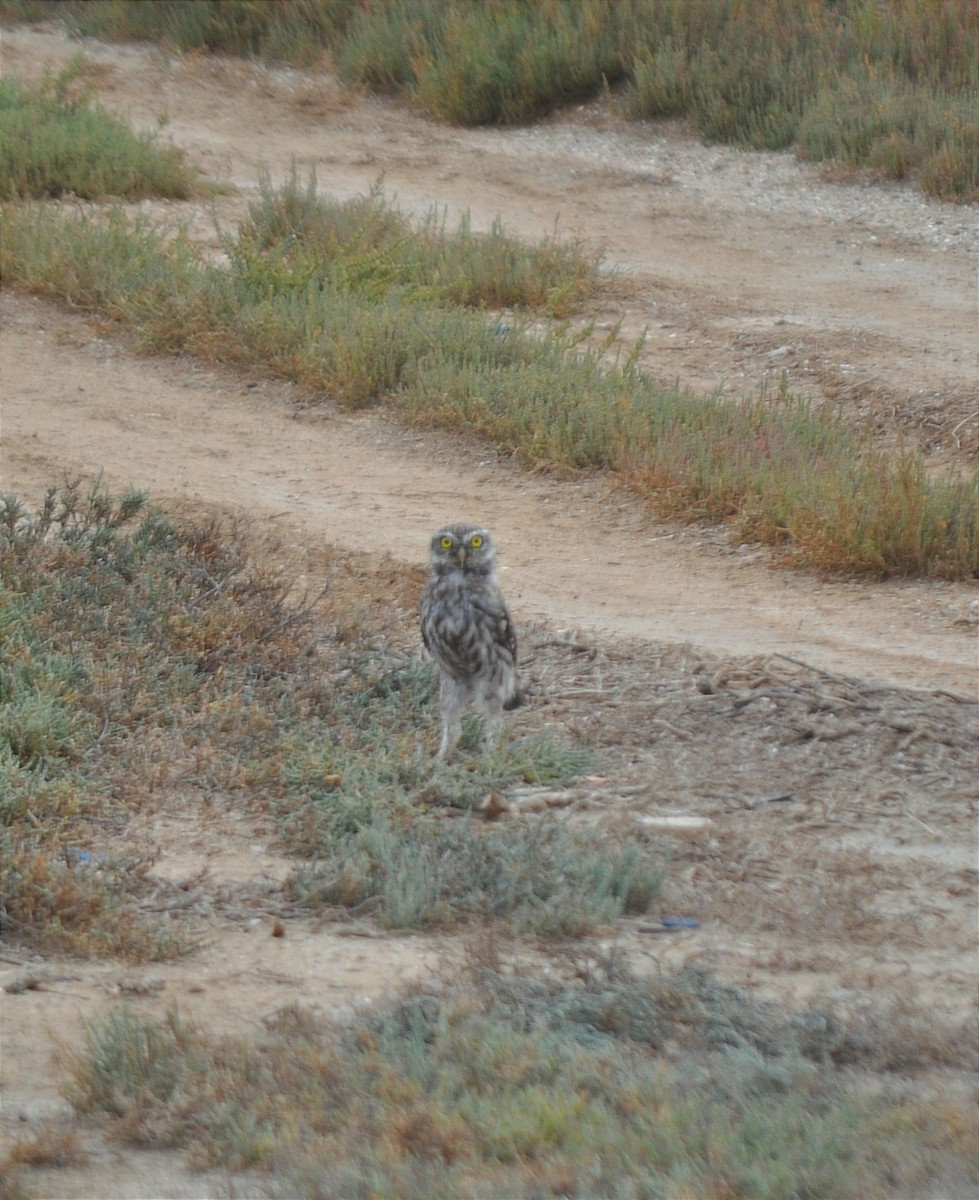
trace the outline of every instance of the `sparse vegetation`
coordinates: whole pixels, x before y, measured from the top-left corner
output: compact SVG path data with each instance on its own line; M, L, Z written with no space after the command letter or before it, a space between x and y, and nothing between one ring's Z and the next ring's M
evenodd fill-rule
M477 432L535 464L616 471L666 515L736 522L742 536L780 546L798 562L832 570L958 578L979 574L979 469L966 479L928 477L919 455L886 456L830 409L812 407L789 394L738 401L659 387L637 367L634 354L609 364L610 344L590 345L560 326L530 337L519 321L505 329L485 311L505 304L557 316L568 312L596 285L596 263L557 241L524 248L498 225L486 238L474 235L465 221L451 234L435 214L415 228L379 194L344 203L328 200L294 177L277 190L268 183L236 235L223 238L227 266L210 260L183 236L118 212L80 216L35 208L9 208L0 253L5 279L39 293L61 297L137 331L142 349L193 354L266 370L328 392L351 407L384 401L417 425L455 426Z
M151 856L135 862L117 856L127 822L179 782L184 803L210 804L221 793L234 794L236 808L269 814L299 865L281 900L320 911L366 905L381 926L469 930L466 969L338 1026L293 1006L277 1012L260 1035L219 1039L172 1014L155 1022L122 1007L92 1022L84 1046L64 1054L66 1094L78 1112L103 1118L108 1136L130 1145L182 1150L196 1166L265 1172L292 1195L538 1196L545 1185L569 1195L783 1197L788 1191L822 1198L967 1195L978 1180L975 1114L965 1099L924 1097L904 1077L924 1066L963 1067L973 1026L942 1026L910 1007L845 1017L817 1007L789 1013L695 970L638 976L617 957L596 956L572 941L655 903L664 872L656 847L610 825L597 830L549 815L485 822L474 812L483 798L519 783L558 783L586 769L584 753L545 734L520 735L495 754L433 765L436 720L430 669L325 607L319 625L249 563L243 540L219 525L178 525L151 508L139 492L112 498L100 484L51 488L35 514L9 496L0 504L0 615L4 635L0 690L0 917L18 942L42 949L137 959L185 953L191 941L140 914ZM77 1164L83 1153L71 1128L53 1137L21 1139L8 1148L3 1164L8 1196L29 1197L29 1170ZM542 971L503 958L501 931L561 946Z
M137 199L153 195L185 199L194 191L194 174L184 165L180 151L158 145L153 135L136 134L125 121L111 114L88 96L80 83L83 60L80 55L64 71L37 87L27 87L14 80L0 79L0 200L63 196L68 193L84 199L114 197Z
M377 1015L359 1017L340 1030L295 1007L281 1010L265 1036L246 1040L206 1037L173 1014L163 1023L148 1023L124 1008L90 1025L87 1047L72 1057L67 1095L80 1112L102 1114L115 1138L140 1145L185 1147L197 1165L272 1171L300 1198L337 1194L412 1197L567 1195L780 1198L792 1193L823 1199L964 1194L978 1179L972 1159L976 1117L963 1106L916 1100L834 1068L826 1047L847 1040L841 1029L820 1040L807 1031L828 1026L816 1013L793 1020L700 973L643 981L613 960L578 968L576 982L501 971L490 960L450 985L409 993Z
M477 917L543 936L581 936L627 912L646 912L659 891L663 865L653 854L600 834L576 832L550 820L486 827L438 821L440 808L472 809L494 789L504 790L514 781L561 782L583 769L584 754L541 734L517 741L496 755L433 769L425 741L431 722L431 669L347 639L313 654L308 618L284 608L281 590L247 566L242 546L213 528L179 528L151 509L137 492L112 500L101 487L49 489L42 509L31 517L13 497L0 506L0 601L4 624L4 656L0 679L0 803L3 820L1 901L4 925L20 939L45 949L162 958L186 950L189 942L139 918L139 899L152 854L116 859L103 853L98 827L138 813L174 773L190 774L200 789L242 789L252 803L277 817L287 846L312 864L299 870L291 892L298 901L317 908L374 902L377 919L396 928L456 926Z
M32 8L24 0L11 7L11 16L58 11L76 32L101 37L156 39L178 50L204 49L308 64L329 53L343 80L401 96L439 118L462 124L528 121L555 106L619 84L624 109L635 116L686 115L705 138L755 148L794 148L806 157L864 167L893 178L913 177L930 193L963 202L979 195L979 26L972 0L908 0L882 5L872 0L753 0L712 0L694 5L685 0L513 0L475 5L465 0L403 0L379 5L353 0L293 0L288 4L260 4L228 0L91 0Z
M101 861L83 848L87 820L111 807L105 780L96 778L88 767L94 749L106 751L105 736L121 718L112 706L126 690L125 669L137 656L136 647L108 649L98 625L105 606L122 599L126 579L167 535L157 520L147 519L132 538L118 542L117 531L141 512L145 498L134 492L114 502L98 490L84 498L76 487L57 493L52 489L41 512L29 519L14 499L5 496L0 507L0 608L5 632L0 666L0 912L6 930L48 949L75 949L139 957L165 957L182 949L179 939L141 920L122 898L136 894L153 858L141 856ZM150 700L137 690L124 698L145 713ZM82 654L77 639L88 640L89 654Z

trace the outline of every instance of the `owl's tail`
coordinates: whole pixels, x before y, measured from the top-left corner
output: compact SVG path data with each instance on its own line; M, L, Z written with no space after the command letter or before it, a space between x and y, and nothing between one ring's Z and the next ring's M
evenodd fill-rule
M528 699L525 693L516 685L514 690L510 697L505 701L503 707L505 711L512 711L528 703Z

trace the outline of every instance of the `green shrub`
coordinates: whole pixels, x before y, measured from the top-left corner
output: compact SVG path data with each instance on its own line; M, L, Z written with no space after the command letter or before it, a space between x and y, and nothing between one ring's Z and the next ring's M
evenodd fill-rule
M32 89L12 80L0 80L0 199L59 196L69 192L84 199L112 196L135 199L156 195L185 199L194 189L194 175L184 166L179 150L157 146L155 135L134 133L126 123L86 97L72 95L84 61L79 55L58 77Z
M450 4L436 40L412 60L415 78L412 94L416 104L436 116L457 124L514 123L526 121L559 104L584 97L625 75L625 65L617 36L617 24L603 0L580 0L576 4L459 6Z
M883 82L870 76L862 78L840 77L820 86L796 129L799 153L815 161L833 159L854 167L868 167L890 178L916 178L925 191L951 199L971 200L979 196L979 89L955 97L903 81Z
M414 85L417 59L431 53L431 48L440 44L449 8L442 0L389 0L387 4L361 8L346 30L336 53L337 71L343 81L388 94L408 93Z

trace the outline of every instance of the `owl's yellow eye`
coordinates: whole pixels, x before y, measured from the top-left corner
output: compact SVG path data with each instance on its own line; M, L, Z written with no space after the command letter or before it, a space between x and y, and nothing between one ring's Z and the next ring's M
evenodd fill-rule
M484 539L478 534L471 537L469 543L471 548L476 549L480 548L483 545Z
M452 548L453 542L452 538L448 536L442 536L439 541L439 545L441 549L448 550Z

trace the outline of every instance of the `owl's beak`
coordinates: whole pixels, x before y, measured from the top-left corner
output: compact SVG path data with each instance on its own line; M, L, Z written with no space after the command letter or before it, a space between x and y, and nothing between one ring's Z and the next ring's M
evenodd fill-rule
M464 546L460 546L458 550L457 555L460 566L464 566L467 554L467 548Z

